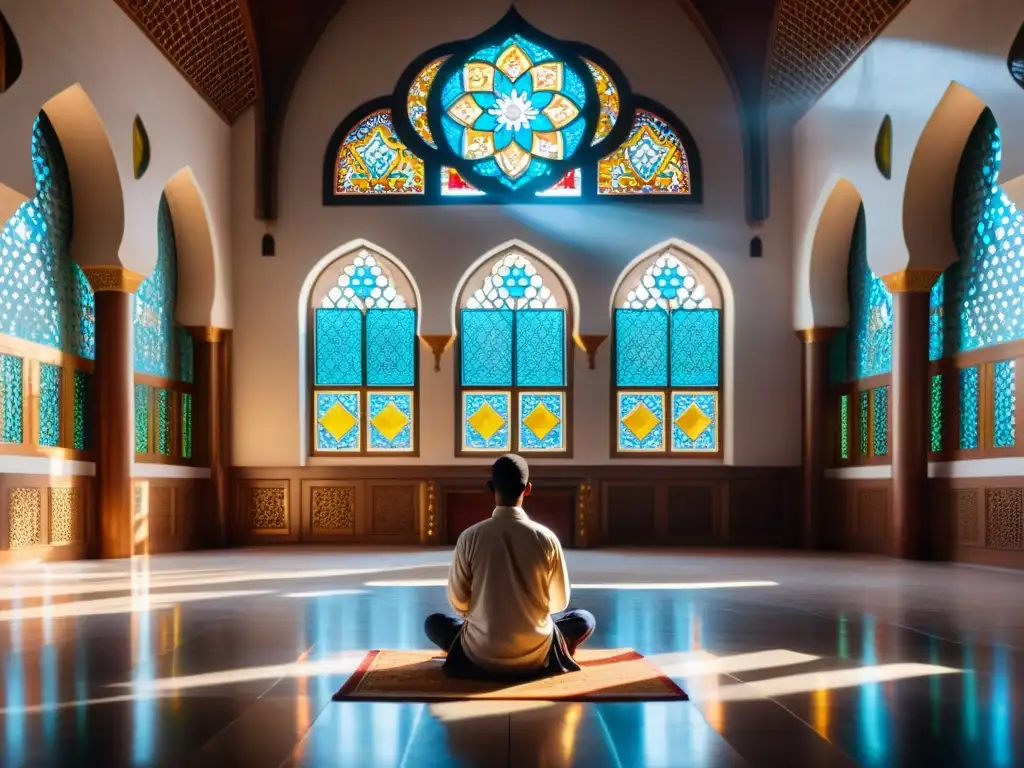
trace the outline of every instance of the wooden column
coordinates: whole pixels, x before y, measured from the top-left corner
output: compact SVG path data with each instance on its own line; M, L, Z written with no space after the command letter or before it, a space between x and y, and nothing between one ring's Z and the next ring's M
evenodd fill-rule
M836 328L812 328L798 331L797 335L803 343L802 368L802 445L803 504L802 544L805 549L814 549L821 546L821 517L824 501L824 484L828 445L827 400L829 343L836 332Z
M893 296L892 392L890 397L892 466L891 521L891 552L894 556L909 559L926 559L929 555L927 464L928 460L930 391L928 378L929 350L929 291L941 272L937 270L905 270L884 276L883 280Z
M210 480L209 511L203 515L209 524L203 526L203 544L215 548L228 545L228 527L230 464L230 433L228 331L214 327L195 327L190 329L196 341L196 382L201 414L194 423L197 446L200 450L196 459L210 467Z
M120 266L84 267L84 272L95 293L95 375L96 473L95 524L96 538L91 554L104 559L131 557L134 542L132 472L134 457L134 417L132 296L144 277Z

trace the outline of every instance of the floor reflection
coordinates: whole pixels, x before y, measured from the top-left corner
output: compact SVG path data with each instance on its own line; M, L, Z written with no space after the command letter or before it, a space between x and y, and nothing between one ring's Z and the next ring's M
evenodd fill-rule
M0 720L3 766L63 764L309 766L628 766L811 765L918 766L1015 766L1021 761L1024 720L1016 704L1023 692L1024 613L1016 574L957 570L872 560L876 581L863 577L867 566L855 559L569 553L577 606L594 611L599 623L591 644L636 648L691 693L691 703L603 704L511 702L426 704L331 702L331 697L371 648L422 649L422 616L445 607L444 590L435 585L447 553L319 552L290 554L264 552L135 558L131 562L27 567L0 572Z

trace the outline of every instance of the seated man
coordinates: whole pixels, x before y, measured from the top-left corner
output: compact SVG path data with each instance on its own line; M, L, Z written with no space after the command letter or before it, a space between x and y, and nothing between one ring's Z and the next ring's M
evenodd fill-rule
M491 517L465 530L458 539L449 576L448 599L460 619L436 613L428 617L424 627L429 640L448 653L443 670L450 677L473 677L498 680L528 679L580 670L572 655L595 629L595 619L588 611L564 611L569 603L570 585L562 548L554 532L529 519L521 504L531 490L527 463L517 455L502 456L493 464L489 489L494 493L496 508Z

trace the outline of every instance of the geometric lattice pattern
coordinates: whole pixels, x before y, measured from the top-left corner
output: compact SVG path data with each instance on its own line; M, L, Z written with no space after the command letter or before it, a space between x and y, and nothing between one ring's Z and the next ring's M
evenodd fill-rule
M888 400L889 388L886 386L877 388L872 391L872 455L879 457L886 456L888 452Z
M669 377L669 317L666 312L641 309L621 309L615 309L616 373L616 385L622 387L642 387L667 386Z
M986 516L985 521L986 545L992 548L1021 550L1024 546L1024 503L1024 491L1020 488L989 488L986 492Z
M27 488L10 488L8 499L9 521L9 545L10 549L38 546L42 543L41 521L42 511L42 498L41 489L37 487Z
M979 367L960 369L959 376L960 389L959 394L960 427L959 446L961 450L971 450L979 447Z
M850 250L848 284L850 303L850 326L852 330L850 354L848 367L853 379L890 373L892 364L892 344L893 312L892 297L882 280L870 269L867 257L866 222L863 205L860 207L856 221Z
M287 488L278 487L251 487L249 491L250 527L254 532L286 532L288 528Z
M997 362L993 367L994 373L993 416L993 446L998 447L1012 447L1015 443L1016 379L1015 360Z
M318 308L314 312L315 338L315 382L317 386L359 386L363 384L363 335L364 315L359 309L336 309Z
M840 398L840 458L844 460L849 459L849 396L844 394Z
M93 373L85 371L78 370L74 371L74 400L73 449L78 450L91 450L93 446L92 438L93 428Z
M19 357L3 354L0 358L0 442L7 443L22 443L24 438L23 433L23 423L24 405L23 396L24 384L23 380L24 360Z
M53 487L49 489L50 505L49 544L65 544L79 540L84 521L83 496L81 489L72 487Z
M867 390L863 390L858 393L858 422L859 456L864 457L869 456L871 423L870 418L870 392Z
M617 450L624 452L664 451L666 434L665 423L666 410L665 395L660 392L640 392L618 391L618 407Z
M658 307L667 311L679 309L693 310L698 309L711 309L713 304L705 286L699 282L691 270L670 252L665 252L652 261L638 282L628 293L622 304L623 309L649 310Z
M369 309L366 314L366 386L413 386L415 381L416 321L416 309Z
M40 113L32 131L32 159L37 191L36 197L23 203L9 220L0 226L0 333L56 348L66 353L92 359L95 347L95 310L93 293L81 269L70 257L72 218L70 177L65 159L55 132L45 114Z
M254 65L240 8L236 0L114 0L177 66L227 121L231 122L256 99L256 83Z
M767 89L772 103L782 106L807 107L830 86L878 32L901 5L894 0L782 0L776 17L775 36L769 68Z
M525 255L518 251L512 250L495 261L489 274L484 278L483 285L468 298L465 306L469 309L552 309L558 306L556 298L544 284L543 278Z
M162 456L170 456L173 425L171 414L170 391L159 387L155 391L156 429L156 444L157 452Z
M930 404L930 452L941 452L943 445L943 374L937 374L931 377Z
M953 217L953 234L959 258L947 271L932 290L931 306L941 305L944 323L932 322L930 348L933 358L939 350L946 355L1024 338L1024 272L1021 268L1022 242L1024 235L1024 216L996 184L1001 158L1001 140L994 116L987 108L981 113L966 143L959 164L954 188Z
M39 446L56 447L60 445L61 417L62 367L54 365L40 364L39 412Z
M134 389L135 433L135 454L144 454L149 453L149 435L150 387L140 384L136 384Z
M176 296L177 270L176 244L170 210L166 197L162 195L158 215L158 257L153 270L139 286L133 298L134 354L135 371L170 379L175 373L176 361L174 357L175 336L173 324Z
M672 450L679 452L715 452L718 447L718 428L717 421L718 397L716 392L673 392L671 412L672 424Z
M397 291L392 274L393 269L382 256L376 255L366 249L361 249L347 263L343 262L335 284L323 299L321 306L325 308L347 309L352 308L363 310L371 308L382 309L401 309L411 306L406 298ZM337 263L331 268L338 269Z
M565 311L560 309L521 311L515 314L516 385L534 387L560 387L566 384L565 359L566 334L565 329Z
M700 387L715 386L719 385L720 325L720 313L718 309L702 310L682 310L671 312L671 385L675 387Z
M496 392L462 391L463 409L462 448L467 451L485 451L490 452L511 450L511 392Z
M356 501L355 490L354 486L324 486L313 488L311 494L311 526L314 532L341 533L351 534L355 532L355 507Z

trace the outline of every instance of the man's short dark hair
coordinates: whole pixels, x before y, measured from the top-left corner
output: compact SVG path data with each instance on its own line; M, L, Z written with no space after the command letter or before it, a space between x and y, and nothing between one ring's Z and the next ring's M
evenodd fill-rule
M523 494L529 481L529 470L527 462L520 456L513 454L507 454L497 459L492 466L491 475L491 482L494 492L504 499L513 501Z

